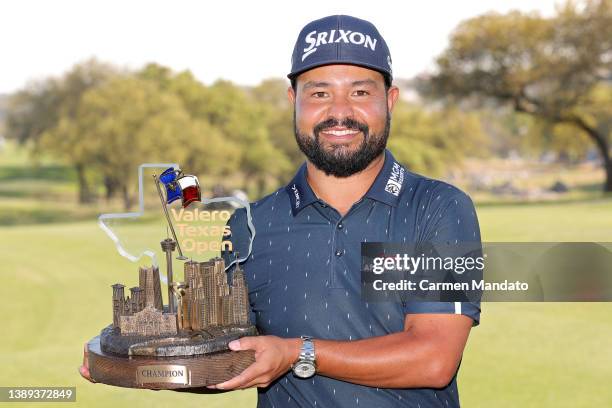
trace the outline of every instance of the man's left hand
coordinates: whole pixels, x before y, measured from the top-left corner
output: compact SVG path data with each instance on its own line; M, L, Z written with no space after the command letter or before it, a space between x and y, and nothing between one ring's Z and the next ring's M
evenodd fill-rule
M225 382L219 384L208 386L208 388L215 389L229 390L236 389L244 389L252 387L266 387L276 379L287 372L298 358L302 341L298 338L294 339L287 339L274 336L248 336L233 341L228 344L231 351L250 350L254 350L256 361L252 364L239 375Z

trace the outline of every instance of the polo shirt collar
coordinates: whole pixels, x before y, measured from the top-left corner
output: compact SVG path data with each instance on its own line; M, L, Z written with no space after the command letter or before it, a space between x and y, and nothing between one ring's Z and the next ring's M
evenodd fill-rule
M374 200L382 202L397 208L400 196L406 183L406 171L404 167L397 162L389 150L385 150L385 156L383 166L370 188L364 196Z
M293 179L285 188L291 202L292 215L295 216L304 208L318 200L308 183L306 175L307 170L306 163L303 163L296 174Z
M406 169L396 161L389 150L385 150L384 164L381 170L375 179L369 190L366 192L365 197L396 207L402 192L406 183ZM318 200L308 183L306 175L307 171L305 162L299 169L293 179L285 188L290 199L292 208L292 213L294 216L307 206Z

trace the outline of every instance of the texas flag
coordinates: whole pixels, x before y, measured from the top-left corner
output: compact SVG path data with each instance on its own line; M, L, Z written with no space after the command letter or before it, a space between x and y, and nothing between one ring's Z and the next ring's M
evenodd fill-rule
M192 175L184 175L180 169L175 169L172 167L167 169L159 176L159 180L164 184L166 192L166 203L169 204L180 198L182 201L182 206L186 207L194 201L201 201L201 191L197 177Z

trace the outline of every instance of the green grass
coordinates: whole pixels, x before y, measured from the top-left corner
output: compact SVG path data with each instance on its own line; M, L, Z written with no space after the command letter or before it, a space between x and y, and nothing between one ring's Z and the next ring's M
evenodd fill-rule
M0 385L77 385L78 406L147 406L151 404L207 407L226 406L255 406L255 392L251 390L221 395L192 395L163 391L157 392L132 390L86 383L77 374L82 344L108 323L111 313L110 284L118 281L135 283L135 267L115 254L112 244L93 222L79 223L0 227L0 233L3 255L0 297L4 302L3 334L0 341L4 352L0 354ZM608 346L612 333L611 304L530 304L490 303L483 305L482 324L473 330L463 361L459 381L463 404L467 407L573 407L608 406L612 405L612 392L606 380L612 378L612 349ZM479 208L484 238L490 241L567 239L610 241L612 237L612 200L599 200L592 202Z
M110 285L119 281L134 285L137 279L136 267L117 255L111 242L93 222L61 224L0 228L2 251L2 282L0 296L3 300L3 333L0 337L0 364L3 368L0 374L0 382L3 386L48 385L77 387L77 405L85 407L130 406L178 406L191 407L254 406L255 391L236 392L229 395L196 395L166 391L160 392L125 389L98 384L90 384L80 378L77 368L81 361L83 344L109 322L111 316Z
M459 380L461 399L465 407L579 407L612 406L612 390L609 385L612 374L612 348L609 343L612 336L612 303L484 303L482 307L481 325L472 330L460 371ZM483 238L487 241L612 241L612 199L595 200L557 204L551 203L520 205L501 205L478 207Z
M601 194L596 199L562 202L552 202L509 204L496 204L477 206L483 241L525 242L540 241L544 242L571 241L589 241L612 242L612 195L602 199Z
M70 169L58 170L54 163L43 163L37 169L27 164L22 152L16 150L0 155L0 298L3 302L3 332L0 338L0 386L77 386L77 407L137 407L160 406L193 407L255 407L255 390L241 391L218 395L194 395L165 391L134 390L89 383L80 378L77 369L81 361L83 343L108 324L111 317L110 284L117 282L136 284L136 267L116 254L113 244L96 225L95 215L102 212L102 207L75 205L76 193ZM612 389L608 386L612 375L612 304L483 303L481 325L472 330L459 375L461 399L464 407L612 407ZM579 199L562 202L495 204L477 206L484 241L612 241L612 200L592 192Z

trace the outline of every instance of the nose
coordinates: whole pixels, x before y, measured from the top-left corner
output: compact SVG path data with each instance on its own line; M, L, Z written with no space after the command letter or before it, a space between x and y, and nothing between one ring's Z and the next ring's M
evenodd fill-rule
M328 110L328 117L333 117L340 121L347 118L352 118L354 113L353 108L348 98L344 97L336 96L331 101Z

